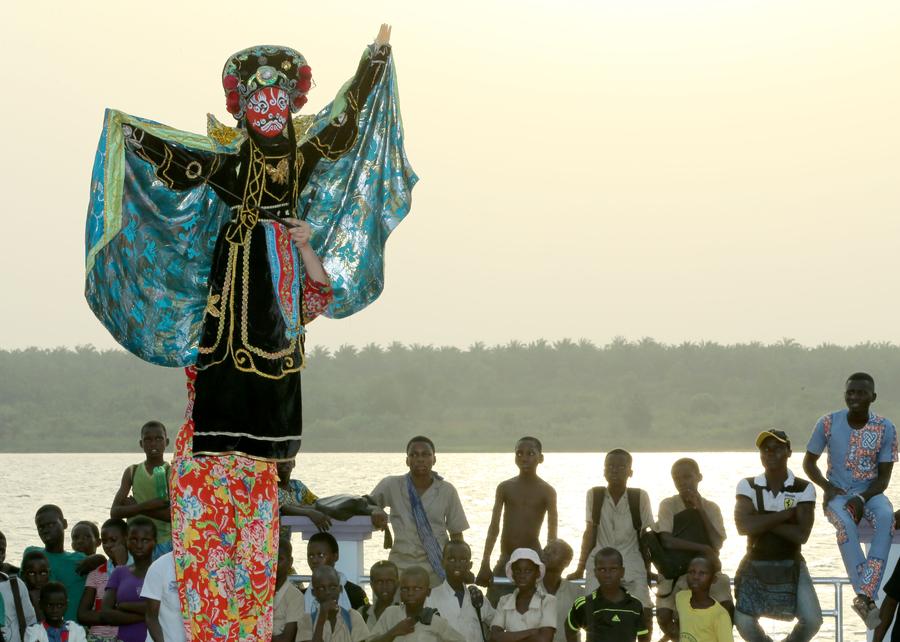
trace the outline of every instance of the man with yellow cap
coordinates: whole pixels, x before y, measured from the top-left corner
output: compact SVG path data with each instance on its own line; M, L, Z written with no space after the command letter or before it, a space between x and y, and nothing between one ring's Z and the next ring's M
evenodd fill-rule
M787 620L796 617L797 622L788 639L794 642L807 642L813 639L822 623L821 609L800 548L807 541L813 525L816 496L814 484L796 477L787 466L791 453L791 442L786 432L772 429L760 432L755 441L764 470L761 475L743 479L737 484L735 518L738 532L748 538L747 552L735 575L736 600L735 623L741 636L748 642L763 642L771 640L760 626L759 617L768 617Z

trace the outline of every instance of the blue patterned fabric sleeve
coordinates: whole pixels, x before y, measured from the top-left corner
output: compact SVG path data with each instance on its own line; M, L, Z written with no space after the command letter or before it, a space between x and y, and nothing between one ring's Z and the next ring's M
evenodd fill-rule
M86 233L86 298L92 310L111 334L123 347L144 360L166 366L185 366L194 363L207 295L207 283L216 238L221 227L230 217L230 210L205 182L180 191L168 188L156 175L154 166L138 156L126 139L136 131L147 131L169 144L208 155L219 151L209 138L183 132L112 110L107 111L94 165Z
M409 212L412 190L418 179L406 156L393 55L381 56L373 46L364 52L363 63L384 66L371 89L358 107L358 133L353 144L334 160L323 158L316 164L300 197L298 212L306 213L313 230L312 245L320 257L331 280L334 298L325 314L331 318L341 318L362 310L379 296L384 286L384 255L387 238ZM352 111L354 97L348 94L353 85L350 80L332 103L321 110L303 140L308 141ZM359 73L367 73L366 65L361 65Z

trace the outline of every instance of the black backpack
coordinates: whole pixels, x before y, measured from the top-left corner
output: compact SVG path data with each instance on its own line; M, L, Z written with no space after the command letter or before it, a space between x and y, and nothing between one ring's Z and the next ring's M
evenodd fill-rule
M674 580L686 573L690 562L697 554L692 551L674 550L665 548L659 534L649 529L641 535L641 541L648 551L653 564L663 577ZM711 544L698 509L686 509L674 515L672 535L681 539L710 546Z

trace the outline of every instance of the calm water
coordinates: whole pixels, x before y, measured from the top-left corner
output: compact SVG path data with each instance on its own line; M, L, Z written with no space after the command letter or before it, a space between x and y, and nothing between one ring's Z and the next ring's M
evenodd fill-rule
M81 519L103 522L125 467L140 460L140 454L0 454L0 484L3 500L0 525L8 540L7 559L15 563L27 545L40 544L33 526L33 511L44 502L61 505L70 525ZM501 481L516 474L512 454L444 454L438 453L436 469L458 488L471 526L465 537L472 545L477 570L490 517L495 486ZM403 454L367 453L345 454L313 453L300 456L294 474L320 496L345 492L365 495L384 475L405 473ZM602 456L595 454L548 453L538 473L558 491L560 537L578 549L585 522L585 492L589 487L602 484ZM691 453L699 462L705 478L700 486L701 493L721 506L729 534L722 552L723 569L731 576L744 552L745 538L738 536L730 517L733 510L736 484L741 478L758 474L761 469L757 453ZM671 465L682 453L641 453L635 455L633 485L647 490L655 509L660 500L675 493L669 474ZM843 576L843 572L831 527L817 508L815 527L803 551L813 576ZM861 639L857 617L846 607L845 639ZM378 536L366 544L367 565L384 556ZM900 507L900 486L896 474L888 495L896 507ZM830 587L819 592L823 610L834 606ZM826 618L820 639L833 639L833 620ZM794 455L790 468L802 475L801 455ZM850 592L845 594L845 604L849 604ZM308 572L302 565L297 571ZM294 555L299 562L304 555Z

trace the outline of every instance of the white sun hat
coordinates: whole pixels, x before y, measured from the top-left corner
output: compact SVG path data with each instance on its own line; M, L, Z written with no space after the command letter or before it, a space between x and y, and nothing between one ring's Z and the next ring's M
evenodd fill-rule
M512 568L512 564L517 561L522 560L528 560L534 563L539 569L538 581L543 579L545 572L545 565L541 560L537 552L529 548L518 548L514 550L505 566L506 576L513 581Z

